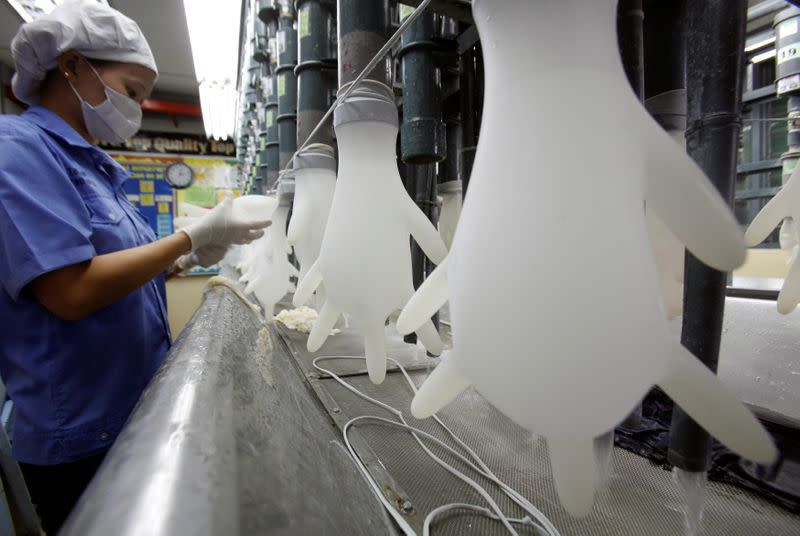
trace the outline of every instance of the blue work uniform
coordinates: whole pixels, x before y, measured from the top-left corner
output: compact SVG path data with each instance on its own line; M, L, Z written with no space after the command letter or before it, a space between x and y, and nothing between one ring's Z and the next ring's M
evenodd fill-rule
M160 276L112 304L78 321L66 321L45 309L25 286L40 275L102 255L146 244L157 239L144 218L127 199L122 187L129 173L98 147L90 144L56 114L35 105L20 116L0 116L0 282L3 288L0 292L0 375L16 408L12 453L17 460L31 464L50 465L74 461L108 448L120 432L142 392L164 358L170 345L164 276Z

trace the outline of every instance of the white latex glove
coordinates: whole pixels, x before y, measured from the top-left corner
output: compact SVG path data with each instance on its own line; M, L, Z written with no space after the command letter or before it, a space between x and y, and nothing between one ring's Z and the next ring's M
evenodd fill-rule
M782 246L794 248L791 237L797 232L790 227L795 227L800 219L800 166L796 166L789 179L778 193L760 211L748 228L745 237L748 246L752 247L763 241L773 230L787 218L791 218L794 225L786 225L782 230ZM777 301L778 311L783 314L790 314L800 302L800 263L795 257L786 276Z
M683 287L685 250L683 245L664 222L651 210L646 210L646 220L648 232L659 276L665 311L667 319L671 320L681 315L683 311Z
M789 258L788 262L790 265L794 263L798 257L798 249L800 249L800 229L795 221L791 218L786 218L783 223L780 230L779 239L781 249L789 253Z
M449 192L442 195L442 206L438 224L439 233L448 250L449 250L452 244L461 210L462 206L462 194L459 190L458 192Z
M227 198L204 216L200 217L197 221L188 224L181 231L188 235L192 244L192 252L196 252L207 245L229 246L233 244L246 244L264 235L264 228L271 224L271 220L263 220L245 219L234 214L232 200Z

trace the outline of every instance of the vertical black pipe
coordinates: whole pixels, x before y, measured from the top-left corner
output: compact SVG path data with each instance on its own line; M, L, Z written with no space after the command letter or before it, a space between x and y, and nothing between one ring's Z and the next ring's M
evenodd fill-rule
M747 0L706 0L702 2L688 2L686 14L687 72L687 151L703 170L724 198L732 205L734 193L738 144L741 116L741 94ZM718 358L725 299L726 274L706 266L687 252L685 266L684 291L684 310L681 343L711 369L716 370ZM687 471L700 472L707 469L709 446L709 435L679 408L675 407L672 421L668 459L674 466Z
M436 168L435 164L423 164L419 165L404 163L402 169L406 188L412 198L430 220L435 223L438 219L438 215L435 202L437 191ZM414 287L418 288L425 280L426 276L435 266L429 261L416 242L412 238L411 243L412 269L412 276ZM417 339L415 332L404 337L404 341L411 344L416 343ZM438 329L438 314L432 318Z
M389 26L389 0L339 0L337 4L338 52L338 75L340 87L354 80L388 40L387 33ZM379 63L366 78L379 81L392 88L392 58L389 54L384 62Z
M277 42L278 21L280 9L273 0L259 0L258 9L258 16L266 25L267 39L268 62L262 64L262 92L264 96L264 115L265 135L260 146L261 151L260 162L262 167L266 169L266 178L264 190L272 190L275 186L279 170L279 138L277 121L278 109L277 80L278 51Z
M645 99L676 90L686 90L686 50L685 27L686 0L671 0L667 2L660 0L644 0L644 73L645 77L644 92Z
M297 136L299 144L306 141L329 107L331 94L335 86L335 51L332 46L331 33L334 23L335 3L327 0L298 0L298 64L295 70L298 85ZM307 143L322 143L328 145L332 144L333 134L331 121L327 120L327 124Z
M462 135L463 143L461 151L461 163L463 190L465 195L467 190L476 152L480 127L480 120L482 112L482 102L479 89L479 72L478 63L481 59L481 48L479 44L461 54L459 64L460 76L459 89L462 125Z
M642 4L642 0L620 0L617 7L617 24L618 40L623 66L632 88L640 101L644 101L644 82L645 78L644 61L643 23L644 15Z
M279 136L280 169L284 169L292 157L297 147L297 81L294 71L298 59L297 48L297 32L295 28L295 15L293 3L289 0L281 0L278 24L277 43L277 54L278 58L276 70L277 79L278 113L277 119Z
M410 195L417 205L435 225L437 221L436 204L436 163L444 159L445 141L444 127L441 117L441 91L439 73L434 60L434 53L438 46L434 41L435 33L435 16L431 13L423 13L401 36L401 46L397 54L401 62L403 85L403 112L400 134L401 156L410 173L410 179L406 185ZM416 289L422 284L430 267L422 249L413 240L411 245L413 282ZM412 8L400 5L400 23L413 12ZM406 337L407 342L416 342L414 334Z
M401 63L403 83L403 115L400 131L402 157L405 162L413 164L429 164L443 161L445 154L445 133L441 115L441 84L434 58L434 53L438 47L435 41L435 17L433 13L423 13L407 29L401 37L401 46L397 53ZM414 9L403 6L401 10L401 23Z
M446 134L446 154L445 159L438 166L438 184L460 181L462 177L461 160L460 156L463 145L463 130L460 111L459 113L458 103L454 98L444 103L444 118Z

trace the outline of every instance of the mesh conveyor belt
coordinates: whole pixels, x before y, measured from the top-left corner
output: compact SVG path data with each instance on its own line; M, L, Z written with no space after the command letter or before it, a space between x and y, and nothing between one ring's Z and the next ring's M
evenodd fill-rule
M473 390L469 390L439 414L445 423L480 456L499 477L537 505L564 534L619 535L683 535L682 499L670 473L627 451L615 448L613 472L605 489L598 494L594 510L586 519L576 520L567 515L558 504L547 457L546 443L512 423ZM406 517L416 530L421 530L422 520L432 508L450 502L468 502L486 506L473 490L447 473L424 454L409 434L392 428L369 424L357 428L386 471L410 500L414 510ZM708 483L703 535L800 535L800 518L740 489L722 484ZM311 377L328 408L335 407L338 425L358 415L392 416L357 397L329 378L314 379L312 357L305 350L305 337L278 328L304 374ZM408 410L412 395L400 373L390 373L383 385L374 386L365 375L352 375L344 379L368 395L406 412L409 422L451 444L446 435L432 420L416 421ZM459 513L442 516L434 526L432 533L445 535L506 534L499 523L474 514ZM395 335L389 342L389 355L417 369L410 374L418 386L427 373L424 354L415 348L407 346ZM330 339L316 355L363 355L360 339L348 331ZM467 474L484 486L509 516L521 516L523 512L491 483L467 470ZM324 367L338 373L351 373L364 368L357 363L342 360L325 362ZM535 534L531 527L519 527L520 534ZM433 449L449 463L454 459Z

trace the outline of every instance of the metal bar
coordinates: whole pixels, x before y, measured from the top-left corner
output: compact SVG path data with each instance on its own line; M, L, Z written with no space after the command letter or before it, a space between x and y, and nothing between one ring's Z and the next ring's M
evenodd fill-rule
M247 329L250 334L257 334L259 320L252 315L233 329L208 330L218 319L230 317L230 309L239 299L226 289L216 288L206 294L204 304L178 339L163 364L142 395L138 404L95 477L59 534L85 536L114 534L124 536L146 533L152 536L190 534L198 536L224 534L231 536L239 535L239 518L237 464L232 404L233 388L230 369L234 364L225 349Z
M765 188L742 191L737 192L735 198L737 200L743 200L765 198L771 197L775 195L780 191L781 187L775 187L771 188Z
M748 163L740 164L737 168L737 174L749 174L764 171L768 171L781 168L782 164L780 159L774 159L776 160L771 160Z
M786 7L788 2L785 0L765 0L747 9L747 21L749 22L754 20L771 14Z
M742 102L744 104L755 104L765 100L767 100L776 96L776 89L774 84L769 84L771 85L743 93Z
M10 517L9 521L13 526L13 530L7 533L19 536L38 536L41 532L39 521L33 505L21 471L17 462L12 457L10 444L5 430L0 426L0 487L3 497L3 508ZM7 534L1 530L0 534Z
M687 150L726 200L733 204L741 110L741 89L745 28L746 0L708 0L703 2L689 2L687 8L687 88L688 110ZM687 251L685 264L684 309L681 343L711 369L716 371L719 354L727 275L704 265ZM673 414L668 459L675 466L687 471L699 472L707 470L709 439L707 432L676 406Z

